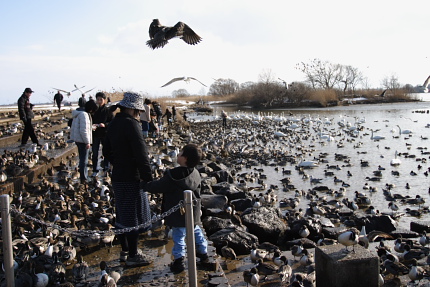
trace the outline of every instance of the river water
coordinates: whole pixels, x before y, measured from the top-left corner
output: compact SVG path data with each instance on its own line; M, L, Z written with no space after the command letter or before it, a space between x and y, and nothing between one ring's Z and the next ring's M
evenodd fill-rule
M304 178L295 170L294 165L284 167L292 171L290 178L293 184L297 189L306 191L318 185L324 185L335 191L339 190L343 183L334 183L335 176L351 186L346 188L346 197L353 200L355 196L355 191L364 192L371 200L371 205L382 213L393 213L388 207L388 202L383 194L383 189L387 189L387 184L394 186L391 193L414 198L418 194L426 200L425 206L429 205L430 179L423 172L429 172L430 164L430 128L430 101L423 102L362 105L354 105L315 109L294 109L290 110L282 109L260 111L226 106L213 106L214 111L213 115L205 116L190 115L191 119L198 121L203 120L218 120L222 109L230 115L229 121L246 117L263 121L268 116L285 120L282 125L289 126L297 119L307 120L311 120L313 124L308 124L308 130L318 137L316 130L332 135L331 141L322 138L304 143L313 146L314 151L305 160L312 160L320 154L326 153L326 162L313 169L307 169L306 173L310 176L321 179L320 184L312 184L309 178ZM272 166L261 165L241 172L255 172L255 168L262 169L267 176L267 185L274 184L282 187L280 180L286 176ZM430 215L426 212L417 218L405 213L398 221L400 228L409 229L410 221L430 221ZM356 137L347 136L345 132L347 127L341 127L338 122L353 126L363 126L362 130L356 133ZM277 192L278 199L294 197L294 192L284 192L281 187ZM365 178L375 177L373 171L377 171L379 166L385 168L381 173L380 181L370 181ZM335 154L342 154L350 157L350 166L341 161L335 161ZM338 170L329 169L334 172L333 176L325 176L326 165L338 165L342 168ZM418 210L420 206L398 203L400 213L405 212L406 208ZM391 160L395 158L396 151L401 155L397 157L401 161L400 165L394 166L390 165ZM372 128L375 132L374 137L381 136L386 138L379 140L371 140ZM366 183L371 187L376 187L378 191L372 192L364 187ZM306 208L309 201L302 200L299 207ZM369 166L363 167L360 161L367 161ZM411 134L404 134L405 130L411 130ZM327 194L327 200L335 198ZM399 175L392 174L398 171ZM349 171L353 176L348 176Z

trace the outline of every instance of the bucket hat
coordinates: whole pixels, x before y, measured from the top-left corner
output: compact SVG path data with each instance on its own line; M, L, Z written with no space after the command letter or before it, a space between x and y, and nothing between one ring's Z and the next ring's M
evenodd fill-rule
M127 108L139 110L145 110L144 105L144 100L143 96L136 93L130 92L125 92L124 95L124 97L117 105Z

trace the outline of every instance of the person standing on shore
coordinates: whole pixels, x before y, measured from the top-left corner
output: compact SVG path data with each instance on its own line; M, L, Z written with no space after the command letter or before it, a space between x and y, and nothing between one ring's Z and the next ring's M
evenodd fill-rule
M81 99L80 97L78 101L78 105L80 108L84 108L85 106L86 101L85 96L85 94L82 94Z
M148 150L143 137L139 113L144 110L144 104L143 96L132 92L125 92L124 97L117 105L120 109L120 111L109 124L103 146L103 155L113 166L111 179L115 197L115 209L116 219L115 224L116 228L121 229L133 227L143 224L150 223L151 216L148 198L146 193L141 189L141 185L152 180L152 174L148 154ZM138 241L139 233L146 230L136 229L129 232L118 235L122 250L120 254L120 261L125 261L127 266L138 266L150 264L153 260L142 252L142 250L138 249Z
M162 118L166 117L167 122L170 127L171 123L172 113L167 107L165 113L162 117Z
M32 124L32 119L34 118L33 107L34 105L30 103L30 97L34 91L30 88L25 88L24 92L18 100L18 108L20 119L22 120L24 125L24 129L21 140L21 147L26 145L29 137L30 137L33 143L40 147L43 146L39 142L35 134L34 128Z
M88 101L85 105L84 111L81 107L73 111L72 110L72 115L73 121L71 126L70 139L74 141L78 148L79 160L79 164L80 182L83 184L87 182L88 176L88 167L87 169L89 152L92 142L92 121L91 116L97 109L97 104L93 101Z
M227 114L223 109L221 113L222 121L222 125L224 128L227 127L227 122L226 124L227 118Z
M144 102L144 106L145 110L140 113L140 118L142 126L142 130L144 138L147 138L149 130L151 118L151 113L149 105L152 102L148 99L145 99Z
M173 104L172 109L172 117L173 123L176 119L176 108Z
M54 96L54 101L57 105L59 112L61 111L61 104L63 100L64 97L63 96L60 92L61 91L57 91L57 92Z
M93 126L92 124L93 132L92 159L93 171L93 175L96 175L98 173L99 159L99 153L100 145L103 145L103 142L106 135L107 127L113 118L113 114L111 110L106 106L107 96L102 92L98 92L96 95L96 99L98 107L97 111L92 115ZM103 170L107 170L108 166L106 159L101 167Z

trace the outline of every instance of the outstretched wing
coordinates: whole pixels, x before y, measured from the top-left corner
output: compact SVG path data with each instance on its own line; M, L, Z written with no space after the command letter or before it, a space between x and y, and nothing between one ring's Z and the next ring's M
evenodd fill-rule
M177 77L179 78L175 78L171 80L167 83L160 87L164 87L174 82L179 81L185 79L182 77Z
M425 89L426 88L427 88L430 83L430 75L425 81L423 85Z
M58 91L64 92L65 93L70 94L70 92L60 89L54 88L52 88Z
M194 80L198 82L204 86L207 87L207 86L198 80L192 77L190 77L188 78Z
M85 94L93 90L94 88L95 90L95 87L91 89L84 92L84 94Z
M198 35L186 24L182 22L178 22L175 26L178 30L178 36L184 41L188 44L193 45L197 44L198 43L203 39Z
M74 83L75 89L71 92L79 90L83 95L84 93L85 92L81 92L83 91L79 89L81 89L85 87L85 86L80 87L82 88L77 87L76 83L75 85Z

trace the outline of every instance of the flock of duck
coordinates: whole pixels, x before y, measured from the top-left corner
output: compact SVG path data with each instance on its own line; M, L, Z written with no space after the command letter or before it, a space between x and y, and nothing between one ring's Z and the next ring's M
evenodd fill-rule
M264 280L275 280L285 286L315 286L315 265L311 247L319 245L340 243L347 248L359 244L368 248L372 242L382 240L376 249L381 260L381 280L408 274L412 282L426 277L424 267L418 265L425 263L428 252L429 239L425 233L417 240L397 240L392 249L387 242L397 236L381 232L366 234L365 228L358 228L351 218L358 213L369 215L389 215L399 220L408 216L422 216L429 211L425 204L429 187L427 178L430 168L428 164L429 154L425 145L416 147L419 153L412 154L412 139L419 138L412 130L407 133L398 126L398 132L393 133L392 140L400 142L392 160L375 160L375 150L390 152L389 143L382 149L384 138L375 138L376 128L366 128L366 120L357 118L350 124L345 116L341 120L313 118L309 116L280 116L240 113L230 116L227 129L222 129L219 120L201 121L195 120L183 127L179 126L170 127L162 132L159 139L148 139L154 173L158 175L173 164L181 146L186 142L193 142L200 145L207 159L222 163L227 167L237 189L247 193L255 209L265 206L280 209L288 226L303 221L295 239L310 239L304 243L300 240L295 242L287 253L277 246L266 242L252 248L249 257L255 266L243 271L243 280L254 287ZM98 236L72 236L53 228L28 219L24 214L41 221L55 224L71 232L81 230L110 231L114 223L113 195L110 191L110 179L108 174L94 176L92 181L86 185L79 184L75 157L70 157L59 166L48 171L48 176L56 176L55 180L45 177L13 196L13 203L18 211L13 218L14 249L17 266L16 280L33 280L21 286L74 286L88 281L88 267L78 251L114 242L115 233L103 233ZM328 219L332 225L346 227L333 238L329 238L320 230L317 234L312 227L312 220ZM4 150L3 159L13 160L17 163L32 157L41 156L41 151L20 150ZM114 286L121 275L107 272L106 262L102 262L100 269L94 272L99 275L98 286ZM220 250L220 256L228 260L238 260L234 250L226 242ZM67 278L63 269L64 264L73 264L73 278ZM387 178L399 181L400 172L407 185L400 187L392 182L386 182ZM228 203L229 212L241 217L232 204ZM155 210L159 198L154 196L151 203ZM408 173L401 169L402 165L408 165ZM414 190L414 196L410 196L411 186ZM62 137L68 136L66 128ZM364 158L368 151L370 159ZM360 173L361 179L354 180ZM422 134L420 141L426 140ZM342 149L349 151L341 154Z
M400 124L391 129L389 120L377 121L368 124L365 118L343 116L339 119L313 118L309 115L298 116L277 114L268 115L237 112L230 115L228 128L222 133L216 121L200 120L198 130L207 131L199 134L194 126L193 139L201 144L204 151L220 155L216 159L227 165L235 179L237 188L247 191L253 199L255 209L261 206L274 206L282 209L288 222L315 217L326 217L336 226L354 227L350 216L340 216L341 210L349 209L353 214L360 213L367 215L388 215L399 221L402 227L417 218L426 217L429 210L425 203L429 192L428 175L430 168L428 164L429 154L425 140L429 139L424 132L420 135L428 125L419 127L418 121L413 121L417 130L401 129ZM364 230L352 228L329 240L330 244L337 242L347 246L358 244L369 246L369 240ZM276 263L263 272L258 262L254 268L245 270L243 275L246 282L253 285L263 276L277 273ZM325 244L324 233L311 235L305 223L298 233L297 238L309 238L316 243ZM393 272L393 264L381 257L381 269L382 279L402 274ZM302 281L290 276L287 282L293 286L307 285L316 278L312 266L307 275L314 279L302 280L307 277L300 274ZM420 254L418 260L428 256L428 246L409 241L409 248ZM426 273L415 274L421 267L405 262L412 281L422 278ZM370 242L383 239L392 240L400 235L381 233L371 235ZM376 137L375 133L380 131L379 126L390 130L389 135ZM292 249L293 256L304 256L294 250L303 250L302 246L294 245ZM273 260L272 256L266 256L261 260ZM414 146L418 152L413 154ZM426 264L419 260L417 264ZM330 162L331 156L335 162Z

